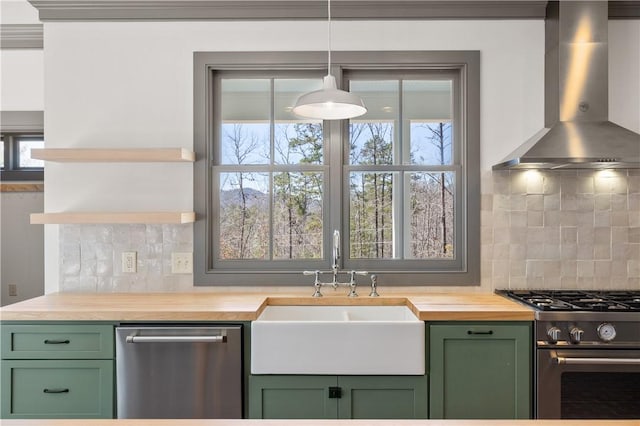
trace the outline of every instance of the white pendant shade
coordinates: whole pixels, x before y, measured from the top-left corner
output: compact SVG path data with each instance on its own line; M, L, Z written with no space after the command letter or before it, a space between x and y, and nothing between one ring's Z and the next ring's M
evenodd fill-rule
M352 93L337 89L335 78L333 75L326 75L323 80L323 89L307 93L299 97L292 111L296 115L307 118L327 120L347 119L363 115L367 110L362 99L358 96Z

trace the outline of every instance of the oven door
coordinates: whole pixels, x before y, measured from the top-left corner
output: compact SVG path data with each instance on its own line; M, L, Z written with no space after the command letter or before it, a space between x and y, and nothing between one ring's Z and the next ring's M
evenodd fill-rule
M640 350L632 349L557 349L537 349L536 400L536 417L540 419L635 419L640 418Z

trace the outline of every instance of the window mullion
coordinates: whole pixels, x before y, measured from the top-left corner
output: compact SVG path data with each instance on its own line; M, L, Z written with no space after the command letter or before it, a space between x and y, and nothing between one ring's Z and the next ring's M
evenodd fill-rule
M275 198L274 189L274 173L275 139L275 78L270 78L270 110L269 114L270 126L270 142L269 155L270 159L269 163L270 167L269 178L269 242L268 240L269 248L269 259L274 260L274 196Z
M404 259L406 254L404 242L409 240L407 221L406 213L407 211L404 200L407 198L405 193L404 172L398 172L393 175L392 180L394 189L392 194L393 210L393 239L394 254L393 258ZM398 82L398 112L396 118L398 124L397 137L394 150L399 153L399 157L394 156L396 164L405 164L407 158L409 158L410 144L405 143L405 135L410 135L405 126L403 106L403 93L402 78ZM397 195L402 194L402 197Z

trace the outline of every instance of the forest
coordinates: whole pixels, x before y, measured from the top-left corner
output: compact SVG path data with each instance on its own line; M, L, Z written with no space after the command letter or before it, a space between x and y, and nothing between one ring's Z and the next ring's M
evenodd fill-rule
M226 164L242 165L242 171L220 173L219 257L224 260L323 259L323 235L329 235L323 225L324 189L328 181L323 164L323 139L321 123L280 123L275 125L273 144L268 142L270 134L263 127L236 123L223 124L223 151ZM351 259L446 259L454 257L454 200L455 174L450 171L429 171L427 166L451 164L451 123L416 122L410 124L410 148L405 168L385 171L385 166L395 165L394 128L393 122L352 122L349 126L349 151L344 190L349 192L349 219L348 252ZM256 165L256 172L245 166ZM367 166L375 166L375 170L367 171ZM349 166L358 166L357 170L349 170Z

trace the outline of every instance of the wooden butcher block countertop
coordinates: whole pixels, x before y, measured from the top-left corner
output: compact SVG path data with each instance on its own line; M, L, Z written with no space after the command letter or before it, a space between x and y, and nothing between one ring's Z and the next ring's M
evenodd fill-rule
M288 289L276 288L237 292L217 290L200 290L191 292L173 293L54 293L6 306L0 309L0 320L7 321L41 320L84 321L254 321L267 305L407 305L422 321L484 320L491 321L533 321L533 310L493 293L453 291L449 293L428 293L414 288L407 291L400 289L378 289L382 296L373 298L368 296L368 289L362 289L360 298L348 298L343 287L336 291L323 289L324 298L311 298L311 287Z
M640 420L206 420L174 420L170 419L138 420L128 420L124 419L112 420L93 420L89 419L73 420L39 420L3 420L3 426L606 426L640 426Z

